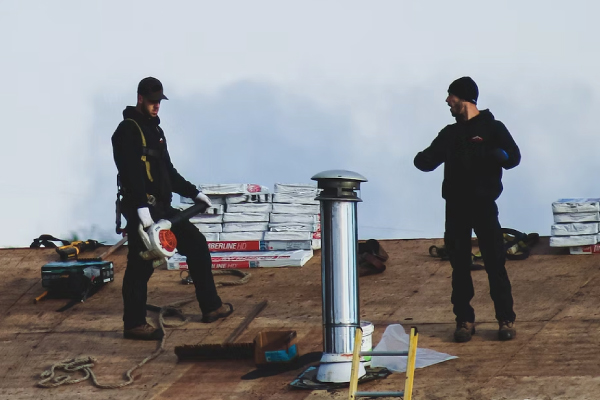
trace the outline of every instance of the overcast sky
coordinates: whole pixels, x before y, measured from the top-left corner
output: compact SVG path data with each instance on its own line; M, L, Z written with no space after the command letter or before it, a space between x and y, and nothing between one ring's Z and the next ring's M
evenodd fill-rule
M442 168L427 174L413 168L414 155L427 146L445 125L454 122L444 101L450 81L468 74L480 85L479 108L487 108L506 125L522 150L522 165L504 174L505 191L499 201L501 224L515 229L548 235L552 223L551 202L562 197L600 196L596 175L600 168L596 114L600 108L600 86L597 15L600 7L593 2L523 1L488 2L474 1L204 1L0 1L2 145L0 151L2 198L0 212L5 228L0 233L0 246L26 246L43 232L68 237L73 232L96 239L110 239L114 226L115 172L110 141L125 106L135 104L137 83L146 75L160 78L170 99L162 104L160 115L176 168L193 183L259 183L272 188L274 183L310 182L310 176L327 169L351 169L367 177L359 207L359 234L361 238L443 237L444 205L441 195Z

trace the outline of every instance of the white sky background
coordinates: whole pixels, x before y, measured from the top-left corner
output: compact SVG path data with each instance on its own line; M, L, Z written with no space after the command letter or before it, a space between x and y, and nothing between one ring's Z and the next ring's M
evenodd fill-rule
M160 115L176 168L193 183L259 183L272 188L274 183L310 182L311 175L326 169L351 169L367 177L359 207L359 235L363 238L443 237L444 212L441 193L442 168L426 175L413 167L413 159L452 119L444 101L450 81L470 74L480 86L480 108L488 108L506 124L522 151L522 165L504 174L505 191L499 201L502 225L548 236L552 219L550 202L563 197L600 196L596 175L600 168L596 115L599 109L600 71L598 12L600 7L591 2L509 1L492 5L478 1L209 1L4 1L0 1L2 147L0 153L2 194L0 212L5 228L0 233L0 246L26 246L42 232L65 237L76 231L82 238L109 239L114 228L115 174L110 139L126 105L134 105L137 82L146 75L160 78L170 99L162 104Z

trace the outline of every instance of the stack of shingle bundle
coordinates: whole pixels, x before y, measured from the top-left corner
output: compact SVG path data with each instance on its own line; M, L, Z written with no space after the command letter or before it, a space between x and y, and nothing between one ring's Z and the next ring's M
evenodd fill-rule
M312 240L312 245L313 249L319 249L321 246L321 240L320 206L319 201L314 199L318 193L318 188L314 185L298 184L286 184L276 183L273 198L273 208L270 216L269 231L265 233L265 240Z
M600 225L600 198L569 198L565 199L560 199L552 203L552 208L554 220L551 230L550 246L555 247L570 247L573 254L581 254L577 248L584 246L595 245L598 241L598 236Z
M200 185L199 189L211 199L213 206L205 213L194 216L190 220L206 236L213 263L213 268L241 268L302 266L313 257L313 250L321 248L320 231L320 204L315 198L319 192L316 186L303 184L279 184L275 185L275 193L271 194L268 188L253 184L222 184ZM169 260L168 268L178 270L187 268L185 256L177 254ZM181 198L181 208L189 207L192 203L191 199Z
M197 215L189 220L204 234L208 241L227 241L262 240L264 233L268 228L269 214L271 210L272 195L267 187L254 184L204 184L199 186L200 190L210 198L213 205L206 213ZM183 209L191 204L191 200L182 197L181 200Z

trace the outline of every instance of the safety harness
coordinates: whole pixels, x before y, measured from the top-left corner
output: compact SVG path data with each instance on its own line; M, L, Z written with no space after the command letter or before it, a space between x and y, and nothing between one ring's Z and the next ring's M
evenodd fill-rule
M141 161L145 163L146 171L149 181L153 183L153 178L151 173L150 164L146 156L161 157L158 151L147 148L145 136L140 126L134 119L129 118L124 121L131 121L135 124L139 131L141 136L142 144L142 152Z
M34 238L32 244L31 242L30 248L38 248L42 247L49 248L58 248L59 246L52 242L61 242L63 246L71 244L71 242L67 240L57 238L51 235L47 234L41 234L38 238Z
M155 181L152 175L150 163L146 156L158 158L163 157L160 151L148 148L147 145L145 136L139 124L134 119L128 118L123 121L130 121L134 123L140 133L142 145L142 150L141 161L145 164L145 168L148 179L151 183ZM121 216L122 218L121 206L122 198L124 194L124 190L121 183L120 175L118 173L117 178L117 189L116 212L116 233L121 234L125 232L125 228L121 228ZM153 195L146 194L150 204L153 204L155 200Z

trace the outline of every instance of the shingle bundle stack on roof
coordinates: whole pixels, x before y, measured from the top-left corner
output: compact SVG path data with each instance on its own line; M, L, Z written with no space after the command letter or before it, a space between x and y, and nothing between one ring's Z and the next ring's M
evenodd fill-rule
M210 198L213 205L204 214L200 214L190 219L209 241L299 240L312 241L313 248L320 248L320 204L315 198L318 192L316 186L303 184L286 184L276 183L274 194L269 193L269 188L253 184L222 184L200 185L199 189ZM185 208L193 204L192 200L181 197L181 208Z
M317 187L312 185L298 184L286 184L276 183L273 198L273 208L270 216L269 231L265 233L265 240L313 240L313 248L320 248L321 231L320 216L320 204L315 198L318 193Z
M571 199L560 199L552 203L552 207L554 218L554 223L551 228L550 246L555 247L571 247L571 253L576 254L581 254L577 248L581 246L586 246L595 245L598 241L600 229L600 198L575 198Z
M277 183L273 195L267 187L254 184L222 184L200 185L199 189L211 199L213 206L203 214L197 215L189 220L206 236L212 255L214 268L237 268L287 266L301 266L312 257L312 249L320 249L320 204L315 199L317 192L317 186L302 184L281 184ZM176 254L169 262L169 269L186 269L185 257ZM192 205L192 200L181 197L181 209Z
M219 196L225 202L225 211L223 219L223 230L219 237L219 241L236 241L263 240L264 232L268 229L269 213L271 208L272 196L267 187L254 184L227 185L219 184L217 185L201 185L199 189L210 197Z
M189 220L205 235L208 242L225 241L262 240L264 232L268 229L269 214L272 207L272 195L267 187L254 184L207 184L199 185L199 189L210 198L213 206L203 214L199 214ZM194 203L191 199L181 197L182 209Z

